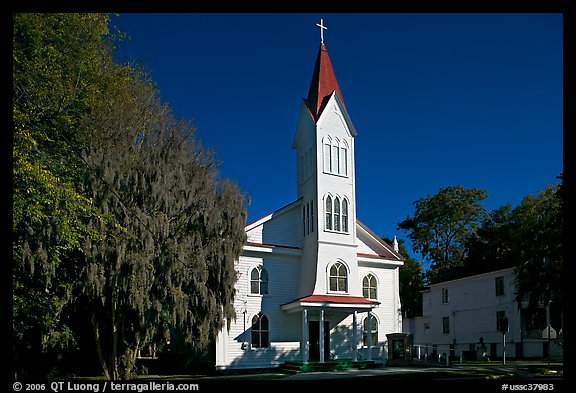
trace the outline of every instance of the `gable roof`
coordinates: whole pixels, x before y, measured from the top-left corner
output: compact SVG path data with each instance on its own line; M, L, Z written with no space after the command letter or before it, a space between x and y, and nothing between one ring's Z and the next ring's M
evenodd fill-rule
M390 245L380 237L377 235L364 224L357 219L356 222L358 227L365 231L372 239L375 242L384 248L387 252L400 261L404 261L406 258L394 250L392 246Z

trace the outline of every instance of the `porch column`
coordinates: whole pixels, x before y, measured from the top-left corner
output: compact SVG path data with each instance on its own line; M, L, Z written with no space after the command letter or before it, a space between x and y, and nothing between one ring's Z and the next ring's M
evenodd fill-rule
M303 328L302 335L302 361L305 363L309 362L308 361L308 316L307 309L303 309L303 316L302 321L303 319L302 330Z
M372 360L372 314L369 310L368 314L367 319L368 317L367 326L367 348L368 352L367 356L367 360Z
M320 320L319 335L320 359L320 363L324 363L325 362L324 355L324 311L322 308L320 311Z
M353 311L353 339L352 343L353 343L352 347L353 351L353 361L356 362L357 360L357 311Z

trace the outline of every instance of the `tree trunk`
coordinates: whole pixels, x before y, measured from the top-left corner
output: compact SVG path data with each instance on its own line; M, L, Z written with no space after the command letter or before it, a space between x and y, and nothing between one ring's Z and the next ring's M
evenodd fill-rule
M102 345L101 347L99 328L97 320L96 322L96 317L93 313L92 318L92 323L94 331L97 355L99 359L104 375L105 379L110 380L110 375L107 364L102 351Z

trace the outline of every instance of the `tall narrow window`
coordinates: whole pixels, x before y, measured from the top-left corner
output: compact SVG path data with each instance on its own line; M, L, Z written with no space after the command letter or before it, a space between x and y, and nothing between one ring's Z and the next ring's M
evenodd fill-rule
M327 230L332 230L332 199L330 196L326 196L326 221L325 225Z
M504 291L504 277L502 276L500 276L495 278L495 292L496 296L502 296L505 294Z
M502 322L506 316L505 311L497 311L496 314L496 330L500 331L504 330L502 324Z
M443 317L442 322L443 330L443 334L449 334L450 332L449 317Z
M324 145L324 171L328 173L329 172L331 171L331 145L329 139Z
M371 334L371 343L370 341L371 346L377 345L378 341L378 322L375 317L370 318L366 317L363 322L363 344L366 348L368 345L368 334ZM371 327L368 326L369 322L371 322Z
M343 199L342 202L342 231L347 233L348 231L348 201L345 199Z
M306 236L306 206L302 205L302 236Z
M269 321L267 315L259 314L254 316L252 320L251 335L251 344L253 348L266 348L270 346L269 335Z
M313 199L310 203L310 218L311 216L310 223L310 232L313 232L314 230L314 206Z
M253 268L250 275L251 294L258 294L262 295L264 294L268 294L268 286L269 282L268 278L268 274L266 270L260 266L256 266L258 267Z
M376 278L371 274L369 274L363 278L363 284L362 282L363 290L363 296L368 299L377 299L377 287Z
M442 303L445 304L449 303L449 299L448 290L447 288L442 288Z
M337 196L334 200L334 230L336 231L340 231L340 201L338 197Z
M340 169L339 173L342 175L347 176L347 149L343 147L344 148L340 148Z
M306 222L307 234L310 233L310 205L308 202L306 205Z
M332 146L332 167L331 172L334 173L338 174L339 172L339 150L338 146Z
M347 271L345 265L339 262L337 262L332 265L330 269L329 280L329 287L330 291L344 292L347 291Z

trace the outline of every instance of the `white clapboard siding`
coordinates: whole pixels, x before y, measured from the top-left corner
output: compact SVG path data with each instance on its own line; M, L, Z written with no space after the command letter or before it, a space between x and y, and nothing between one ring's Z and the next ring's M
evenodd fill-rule
M237 319L231 324L227 345L228 349L225 368L245 368L268 367L300 356L300 340L302 327L301 314L289 314L281 311L280 306L295 299L297 286L285 284L298 282L299 262L296 257L269 255L262 257L253 257L241 256L237 266L239 277L236 287L237 291L235 304ZM252 318L261 312L269 318L270 326L270 348L252 348L250 344L250 330ZM269 277L269 293L265 295L256 295L250 294L250 270L259 265L267 270Z
M247 229L247 242L252 243L276 245L298 247L302 238L301 203L293 203L292 205L273 213L268 216L261 219Z
M488 356L503 356L503 336L497 325L497 312L504 312L509 322L509 330L506 334L507 344L506 348L507 356L516 356L517 345L521 346L522 356L527 357L543 356L543 340L522 337L522 329L519 306L515 298L514 269L508 268L430 285L422 294L423 306L423 316L404 320L404 331L413 334L414 344L431 347L435 344L438 353L448 352L452 343L455 357L462 351L474 351L480 347L479 340L482 336ZM502 277L504 284L504 294L496 294L496 277ZM449 332L443 332L443 318L449 318ZM447 290L448 300L443 296Z

